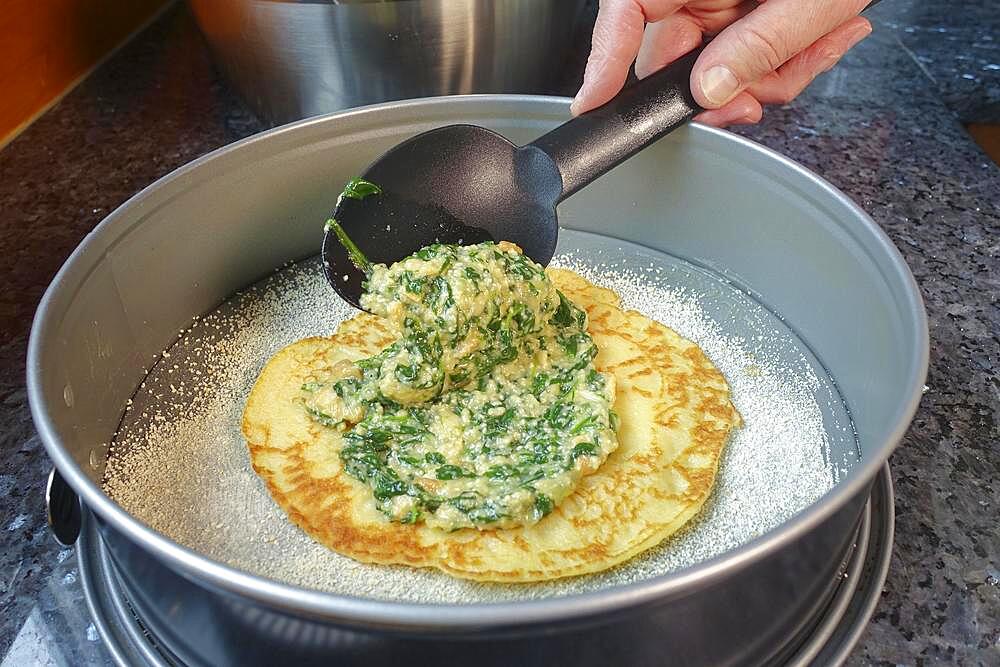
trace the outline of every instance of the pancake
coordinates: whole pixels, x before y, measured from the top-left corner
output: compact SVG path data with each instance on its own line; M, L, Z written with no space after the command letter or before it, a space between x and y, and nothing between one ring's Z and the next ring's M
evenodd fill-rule
M377 353L397 336L381 319L364 312L342 324L333 337L304 339L281 350L265 366L248 399L242 425L254 469L291 520L313 538L337 552L363 562L437 568L457 577L483 581L530 582L598 572L623 562L663 541L696 515L710 494L726 439L741 419L730 401L728 383L698 347L666 327L634 311L623 311L615 294L565 270L548 269L548 275L565 296L589 313L588 331L599 349L594 366L615 377L615 411L620 416L619 446L597 471L583 478L573 493L536 524L507 529L445 531L422 524L391 523L376 507L370 488L349 475L341 466L342 433L314 422L294 399L303 384L328 375L339 362L359 360Z

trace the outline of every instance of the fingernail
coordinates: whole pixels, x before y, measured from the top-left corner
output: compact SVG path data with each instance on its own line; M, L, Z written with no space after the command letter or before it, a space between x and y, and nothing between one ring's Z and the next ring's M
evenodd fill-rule
M740 85L739 81L733 72L727 67L723 65L712 66L701 75L701 86L704 97L714 105L720 106L726 103L736 95Z
M850 49L871 34L872 30L872 26L868 23L864 23L856 30L850 36L847 49Z

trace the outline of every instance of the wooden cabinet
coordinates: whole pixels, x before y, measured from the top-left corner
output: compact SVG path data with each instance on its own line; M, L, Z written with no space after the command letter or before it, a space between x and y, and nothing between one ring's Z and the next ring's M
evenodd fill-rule
M0 15L0 147L70 89L97 64L150 19L169 0L7 0Z

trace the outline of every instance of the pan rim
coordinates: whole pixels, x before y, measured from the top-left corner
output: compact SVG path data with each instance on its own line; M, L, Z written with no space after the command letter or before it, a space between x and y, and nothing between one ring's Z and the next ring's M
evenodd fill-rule
M115 242L129 212L154 192L191 176L201 165L252 146L347 121L358 123L351 131L362 132L365 119L375 125L398 118L414 121L464 113L506 117L517 114L555 120L566 115L569 98L525 95L463 95L383 103L310 118L266 131L213 150L160 178L128 199L94 228L61 267L42 297L32 325L27 354L27 385L30 408L37 431L53 463L85 502L105 523L182 576L211 589L344 624L392 630L447 632L509 627L574 620L636 608L644 604L686 594L695 587L708 585L743 569L805 535L866 489L906 432L919 403L928 368L929 340L926 314L918 286L897 248L866 212L826 180L792 160L746 138L696 123L688 129L757 153L806 180L849 211L887 262L885 266L905 289L905 308L915 326L907 328L918 357L905 386L906 401L901 402L888 436L841 481L819 499L772 530L731 551L686 568L638 582L602 590L550 598L489 603L452 604L397 602L335 594L273 581L217 562L173 541L140 522L111 499L85 473L59 441L57 430L46 409L41 372L46 332L59 324L53 312L55 300L72 300L73 286L97 264L95 248Z

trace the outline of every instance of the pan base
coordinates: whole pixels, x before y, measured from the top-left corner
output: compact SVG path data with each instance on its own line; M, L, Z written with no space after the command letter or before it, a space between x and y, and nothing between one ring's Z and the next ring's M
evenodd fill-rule
M554 264L569 267L622 295L623 304L665 324L699 344L728 379L744 423L727 445L714 492L701 513L678 535L623 565L595 575L524 585L483 584L455 579L436 571L366 565L334 553L307 537L287 520L250 467L239 424L246 397L263 364L280 348L306 336L327 335L354 312L331 292L315 259L286 266L194 322L160 358L132 398L111 448L104 489L135 517L176 541L220 562L279 581L358 597L419 602L482 602L566 595L644 580L704 561L753 540L819 499L857 459L857 447L847 410L832 379L806 344L778 315L725 276L676 257L600 235L564 230Z
M842 664L859 639L876 607L888 570L893 539L894 511L890 472L887 465L876 479L859 527L854 548L846 560L830 600L798 636L790 637L787 643L769 663L801 666ZM91 615L107 650L109 662L138 667L180 667L184 665L175 652L184 652L192 647L171 647L148 629L129 602L130 595L116 571L107 549L102 541L93 515L86 511L84 527L76 546L80 576ZM662 647L651 647L654 653L662 656ZM394 655L390 652L372 651L372 654ZM328 657L335 660L337 655L332 651Z

